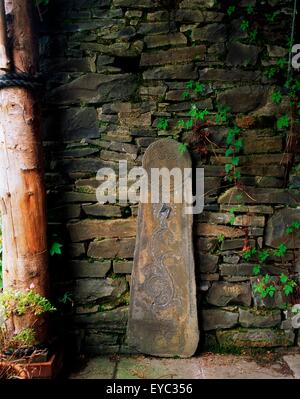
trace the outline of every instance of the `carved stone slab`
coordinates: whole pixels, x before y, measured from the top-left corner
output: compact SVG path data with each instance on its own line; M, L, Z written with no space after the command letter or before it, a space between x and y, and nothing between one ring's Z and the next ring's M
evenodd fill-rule
M128 326L128 341L130 348L137 352L164 357L190 357L196 352L199 336L196 300L196 288L195 281L192 231L193 215L184 214L184 203L174 203L173 195L171 195L170 203L139 204L138 223L131 287L131 295ZM183 156L178 149L178 142L170 139L161 139L150 145L144 156L143 166L150 177L150 169L167 167L171 171L175 166L182 169L191 167L190 157L186 152ZM171 185L170 191L174 190L174 184Z

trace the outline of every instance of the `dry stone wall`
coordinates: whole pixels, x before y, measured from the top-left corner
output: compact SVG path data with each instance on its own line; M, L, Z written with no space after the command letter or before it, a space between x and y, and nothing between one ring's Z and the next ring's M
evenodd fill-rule
M285 151L285 136L277 130L275 116L289 112L287 97L278 105L271 100L277 81L267 78L263 71L286 54L291 22L291 1L269 0L264 1L244 0L236 2L236 12L229 16L227 2L211 0L156 1L144 0L51 0L40 33L41 68L47 75L46 103L44 113L44 140L48 194L49 238L63 243L63 257L53 256L51 267L56 298L62 298L60 325L69 343L78 350L94 354L127 352L126 335L130 280L135 242L137 206L99 205L96 199L96 173L100 167L110 167L118 171L118 160L128 160L128 167L140 165L145 149L158 138L175 134L178 130L178 123L189 111L190 101L182 96L188 81L195 80L204 85L204 90L197 102L197 106L214 113L219 103L230 107L243 136L244 144L239 167L241 174L240 182L247 191L237 200L239 190L226 181L224 172L227 128L222 122L208 125L210 145L203 153L193 142L190 135L179 133L180 139L190 144L194 167L205 167L205 212L194 219L194 236L200 327L202 331L202 344L206 346L278 346L295 345L295 332L279 306L283 299L279 294L264 300L264 309L255 308L259 301L252 292L253 264L243 259L242 252L245 242L252 247L277 246L289 221L300 220L300 212L297 208L300 198L299 147ZM240 25L248 6L260 7L261 20L255 22L259 28L257 40L250 43ZM271 276L295 267L299 272L299 262L293 262L292 243L288 240L287 262L283 263L276 258L270 260L266 267ZM168 120L169 130L158 129L159 118ZM230 208L236 206L234 223L230 223ZM265 15L275 16L268 24L262 23Z

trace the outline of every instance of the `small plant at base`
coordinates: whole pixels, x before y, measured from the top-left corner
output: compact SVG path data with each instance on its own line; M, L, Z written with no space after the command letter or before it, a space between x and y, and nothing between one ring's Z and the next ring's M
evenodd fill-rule
M31 328L26 328L21 331L17 334L12 337L10 341L10 346L15 347L17 346L18 348L23 347L30 347L36 344L36 336L35 331Z
M32 289L25 291L5 290L0 296L0 304L4 309L6 317L8 317L13 314L19 316L23 315L28 312L32 313L36 316L39 316L43 314L48 312L52 312L56 311L56 308L52 306L49 300L44 297L40 295Z

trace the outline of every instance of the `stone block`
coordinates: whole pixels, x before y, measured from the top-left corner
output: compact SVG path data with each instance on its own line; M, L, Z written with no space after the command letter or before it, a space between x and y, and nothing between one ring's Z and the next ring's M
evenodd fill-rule
M131 274L133 266L133 262L131 261L113 261L113 269L114 273L119 274Z
M285 208L277 211L270 217L266 226L265 235L265 244L272 247L276 247L282 243L286 245L288 249L296 248L300 248L300 238L298 234L287 234L287 227L291 225L294 222L300 222L300 210L298 209Z
M132 218L127 219L109 220L93 220L87 219L76 223L70 224L68 226L72 242L78 242L91 239L103 237L104 238L121 238L134 237L136 233L136 219Z
M252 327L262 328L273 327L278 326L281 322L281 314L280 310L265 310L245 309L239 308L239 322L242 326L247 328Z
M122 239L105 239L101 241L97 240L91 242L88 249L88 256L95 258L133 258L135 245L135 238L124 238Z
M249 283L243 283L237 284L225 282L214 282L208 293L207 302L213 305L218 306L226 306L230 304L239 304L247 306L250 306L251 302L251 289Z
M239 315L237 312L233 312L225 310L217 309L203 309L201 312L202 319L201 320L204 331L214 330L219 329L227 328L231 328L238 324L238 319Z
M70 275L73 278L101 278L106 276L109 271L111 267L111 261L99 262L91 262L87 260L73 260L69 261Z
M161 35L155 35L145 36L144 40L147 46L147 48L153 48L169 46L176 46L185 45L187 44L187 40L186 36L182 33L178 32L174 33L172 33Z
M171 65L163 67L159 67L145 71L143 74L143 78L146 80L162 80L167 79L173 80L180 79L184 80L197 79L197 73L194 68L193 64L187 64L185 65Z
M197 60L203 60L205 55L206 47L203 45L199 46L191 47L173 48L166 50L158 51L146 52L142 54L141 59L140 66L152 66L169 64L173 64L184 63Z
M122 74L108 75L88 73L76 79L71 82L54 89L49 93L48 102L53 104L67 105L85 103L92 104L102 102L107 102L119 100L129 100L135 92L137 88L137 82L134 75L126 74Z
M244 348L253 347L270 347L289 346L293 345L294 339L294 333L282 330L276 329L238 329L234 330L226 330L216 332L217 339L219 344L226 347L246 347Z
M75 315L75 322L80 325L92 326L92 328L97 328L97 330L104 332L116 332L125 333L126 329L128 317L128 306L120 307L109 311L93 313L94 314Z
M217 101L223 105L225 105L230 108L234 112L247 112L252 111L263 105L266 99L266 90L264 87L257 85L251 86L245 86L228 89L221 93L217 97Z
M108 204L103 205L96 203L98 204L84 204L83 203L82 208L85 214L89 216L96 216L109 218L118 217L122 217L122 214L121 209L119 206L111 205L106 205Z
M108 278L106 279L92 278L88 278L76 280L74 291L74 297L76 304L85 304L90 303L101 300L112 301L120 296L127 291L127 283L125 279L120 277L121 278L113 279Z

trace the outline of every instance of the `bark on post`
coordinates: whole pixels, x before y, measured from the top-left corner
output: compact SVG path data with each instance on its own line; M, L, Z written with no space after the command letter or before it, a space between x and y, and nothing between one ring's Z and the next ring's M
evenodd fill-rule
M26 290L33 284L36 291L43 296L47 296L48 290L47 249L45 193L43 171L42 144L40 134L40 112L38 100L30 90L18 87L0 89L0 192L2 207L3 263L3 281L4 289L10 288L20 290ZM5 6L6 14L10 14L8 30L11 56L12 71L35 74L37 70L37 47L33 31L32 14L33 0L5 0ZM10 333L15 333L25 328L30 327L33 322L33 317L21 318L16 318L9 323ZM44 340L47 333L45 320L41 320L34 325L38 331L38 339ZM0 28L3 33L3 24Z

